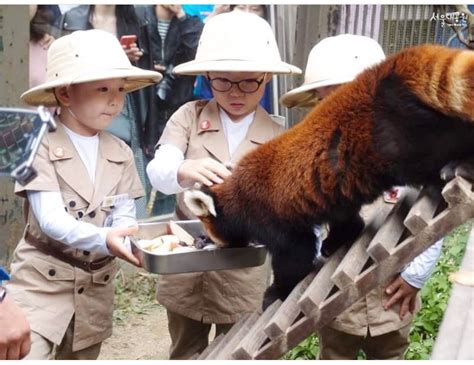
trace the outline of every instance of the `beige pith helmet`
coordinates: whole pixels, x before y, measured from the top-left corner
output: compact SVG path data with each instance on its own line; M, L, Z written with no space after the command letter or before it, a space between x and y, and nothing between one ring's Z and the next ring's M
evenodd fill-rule
M47 56L47 77L46 82L23 93L20 99L31 105L38 105L53 106L58 104L53 92L54 87L67 86L73 84L117 78L125 78L125 92L134 91L160 81L162 77L158 72L145 70L132 66L117 38L110 33L100 30L88 30L86 31L77 31L55 40L49 48Z
M233 11L228 13L220 14L210 19L205 25L202 32L194 60L179 65L174 68L174 73L188 75L204 74L210 71L233 72L266 72L278 74L298 74L302 72L299 68L282 61L280 55L273 31L267 21L257 15L245 12Z
M374 40L365 36L346 34L325 38L313 47L309 55L305 72L304 81L302 85L286 93L280 98L280 102L284 105L290 108L299 105L311 105L311 101L315 98L313 91L321 87L342 84L354 80L356 76L364 70L380 62L385 59L385 55L380 45Z

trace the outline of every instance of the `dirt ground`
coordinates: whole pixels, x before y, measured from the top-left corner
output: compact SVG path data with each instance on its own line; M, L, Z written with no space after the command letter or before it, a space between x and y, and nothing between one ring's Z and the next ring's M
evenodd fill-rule
M113 331L113 335L103 343L100 355L98 360L161 360L168 359L168 353L170 342L168 331L166 309L158 304L147 310L147 313L140 314L131 312L127 316L126 320L114 325Z

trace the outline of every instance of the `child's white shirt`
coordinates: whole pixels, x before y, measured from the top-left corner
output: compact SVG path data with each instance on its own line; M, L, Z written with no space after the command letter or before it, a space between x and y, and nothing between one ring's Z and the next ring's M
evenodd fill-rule
M109 255L110 253L107 248L106 243L106 236L110 227L98 227L90 223L77 220L65 211L64 207L65 205L60 192L32 191L27 191L27 196L33 212L43 232L53 239L81 250L92 251L97 251L103 254ZM97 162L99 139L98 135L90 137L82 136L65 127L66 132L70 138L80 157L85 166L92 183L95 183L95 174ZM127 199L119 205L116 205L112 213L113 218L111 227L124 227L136 224L136 209L134 199Z
M83 136L76 133L70 129L65 126L63 127L71 140L86 168L89 176L94 185L95 180L95 176L97 161L98 152L99 140L98 134L91 136Z
M249 128L254 119L255 111L246 116L241 120L237 122L232 121L226 112L221 108L219 108L219 113L225 135L228 143L229 154L231 158L240 144L242 143L246 136Z

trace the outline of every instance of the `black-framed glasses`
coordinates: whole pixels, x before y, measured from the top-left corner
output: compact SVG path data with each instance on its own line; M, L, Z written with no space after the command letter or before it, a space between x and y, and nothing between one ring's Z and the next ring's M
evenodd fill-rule
M246 93L252 93L257 91L264 80L266 76L266 72L260 80L256 79L246 79L238 81L231 81L226 78L222 78L218 77L212 79L208 76L209 81L212 89L219 92L226 92L230 90L235 83L241 92Z

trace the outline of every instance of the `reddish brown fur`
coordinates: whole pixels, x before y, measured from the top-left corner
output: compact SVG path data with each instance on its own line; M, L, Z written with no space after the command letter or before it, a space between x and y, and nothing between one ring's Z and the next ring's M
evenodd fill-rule
M252 195L262 197L260 186L266 187L264 197L268 205L274 208L279 217L291 219L296 212L312 214L327 208L328 198L335 197L338 183L344 196L351 199L355 188L365 193L371 190L374 173L387 167L385 162L374 153L372 141L373 113L372 103L378 80L393 71L404 75L406 82L419 98L446 114L459 115L472 120L474 116L474 108L470 108L474 99L474 54L465 55L468 51L454 50L439 46L428 45L408 50L388 60L376 68L376 72L366 72L359 76L356 81L342 86L310 112L303 121L280 136L247 155L235 169L231 179L213 188L218 201L225 205L230 211L238 211L240 202L235 197L235 191L244 187ZM459 57L463 58L463 74L449 75L470 82L464 91L466 96L463 104L469 107L460 112L452 108L447 91L451 82L446 74L442 77L444 67ZM344 162L339 158L336 166L345 174L338 174L331 164L328 155L329 143L336 128L341 130L341 142L338 149L338 156L344 156L345 151L350 154L350 169L344 168ZM313 168L318 171L320 178L320 191L313 188L311 177ZM349 106L358 105L357 113L348 113ZM433 74L440 74L434 78L442 83L432 83ZM469 59L470 63L466 64L465 59Z

